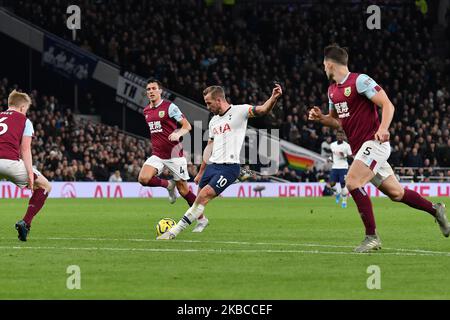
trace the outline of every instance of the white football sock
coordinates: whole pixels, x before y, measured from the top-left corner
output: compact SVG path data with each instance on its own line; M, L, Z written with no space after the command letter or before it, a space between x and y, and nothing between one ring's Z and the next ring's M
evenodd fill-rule
M344 202L345 200L346 202L347 198L349 192L347 188L348 187L344 187L341 191L341 195Z
M183 217L170 231L170 232L176 236L181 232L187 228L187 227L198 219L198 217L202 215L205 208L203 205L201 205L194 203L193 206L188 209Z

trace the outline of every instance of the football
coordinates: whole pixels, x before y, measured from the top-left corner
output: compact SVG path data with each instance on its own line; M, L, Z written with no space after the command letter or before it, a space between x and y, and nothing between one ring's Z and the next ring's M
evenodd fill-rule
M176 225L176 223L173 219L169 218L163 218L165 219L161 219L156 226L156 232L157 236L159 236L171 229L172 227Z

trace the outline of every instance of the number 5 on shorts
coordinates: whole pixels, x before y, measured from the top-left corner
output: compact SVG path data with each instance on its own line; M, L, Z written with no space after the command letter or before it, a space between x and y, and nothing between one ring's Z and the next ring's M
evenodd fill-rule
M371 147L366 147L365 152L364 150L363 154L369 156L370 154L370 150L373 148Z

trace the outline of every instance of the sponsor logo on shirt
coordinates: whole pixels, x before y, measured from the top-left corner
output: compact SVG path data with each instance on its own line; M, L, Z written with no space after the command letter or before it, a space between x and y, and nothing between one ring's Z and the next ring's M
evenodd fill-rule
M230 125L227 122L224 126L220 125L213 128L213 134L216 135L224 134L229 131L231 131Z
M336 103L335 106L336 111L338 114L339 118L345 118L350 116L349 109L346 101L338 103Z
M161 123L161 121L150 121L152 122L148 122L149 127L151 134L155 133L159 133L163 131Z

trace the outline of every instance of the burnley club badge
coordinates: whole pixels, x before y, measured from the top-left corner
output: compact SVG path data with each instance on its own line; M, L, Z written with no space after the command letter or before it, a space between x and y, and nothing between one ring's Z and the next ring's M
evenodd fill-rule
M346 87L344 90L344 94L347 98L348 97L351 95L351 87Z

